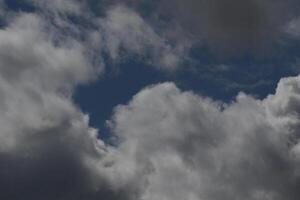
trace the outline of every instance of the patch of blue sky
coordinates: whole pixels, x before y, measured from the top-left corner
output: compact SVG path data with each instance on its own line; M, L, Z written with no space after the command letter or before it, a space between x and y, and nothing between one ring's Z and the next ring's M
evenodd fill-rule
M34 12L36 8L35 7L34 5L29 2L25 0L4 0L4 2L9 10L16 11L30 12Z
M91 114L91 125L100 129L101 137L107 138L109 133L105 126L105 120L109 119L115 106L126 103L139 91L143 88L149 85L167 81L171 81L176 83L178 87L184 90L191 90L201 95L210 97L216 100L220 100L226 102L232 101L240 91L262 98L271 93L273 93L280 78L287 76L295 75L298 73L292 65L292 61L298 56L298 45L293 45L282 52L289 52L289 53L268 59L256 59L253 57L247 56L231 59L224 61L219 60L203 48L199 49L194 49L192 55L194 62L183 63L181 67L175 72L165 72L151 66L147 66L139 59L133 57L120 65L111 67L108 65L107 72L97 81L92 84L78 87L74 98L76 103L87 113Z
M105 74L95 82L88 85L83 85L78 87L75 93L74 98L75 101L82 110L90 115L90 122L92 126L100 129L101 137L107 138L109 133L105 125L105 121L110 118L113 108L118 105L127 103L133 96L143 88L151 84L167 81L169 80L166 74L162 73L151 66L148 66L139 62L134 59L130 59L118 66L107 68Z

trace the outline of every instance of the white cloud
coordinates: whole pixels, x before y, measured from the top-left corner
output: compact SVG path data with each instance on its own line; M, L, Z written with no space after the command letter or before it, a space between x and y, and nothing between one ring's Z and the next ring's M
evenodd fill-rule
M145 89L135 96L128 105L117 107L113 119L114 131L120 139L121 143L118 149L126 161L130 160L133 177L143 179L145 183L141 199L203 199L207 200L230 199L296 199L299 195L297 188L299 181L298 173L299 161L299 147L298 140L299 118L298 111L300 77L281 79L276 93L263 100L258 100L244 94L239 95L236 102L228 105L224 105L199 96L190 92L182 92L172 83L159 84ZM121 159L116 161L119 165L123 165ZM142 171L144 176L139 175Z
M110 123L120 143L115 146L108 146L96 137L98 132L88 126L88 119L73 103L71 97L73 87L90 79L94 69L85 53L84 44L72 38L55 43L56 30L46 29L47 21L35 14L20 14L7 28L0 30L0 94L1 100L0 109L1 113L0 120L0 164L0 185L3 190L0 197L6 199L85 199L164 199L203 199L207 200L242 199L256 200L265 199L282 199L295 200L298 196L300 149L298 142L299 119L300 77L286 78L280 81L276 93L263 100L259 100L241 93L236 101L228 105L199 96L191 92L182 92L172 83L158 84L144 89L136 95L128 105L118 106Z
M113 3L105 8L105 15L101 17L94 16L94 15L88 8L87 2L82 2L74 0L66 1L57 0L53 1L36 1L32 0L34 4L38 6L41 10L41 14L47 18L53 23L62 31L68 31L69 35L74 34L81 38L82 34L86 37L92 36L90 39L89 47L93 47L93 50L98 52L98 57L102 57L103 53L107 55L116 63L122 62L129 56L137 56L140 60L158 68L169 70L173 70L177 68L182 61L186 59L186 54L189 44L186 42L178 42L173 44L160 34L155 31L152 25L151 25L140 16L139 13L120 3ZM82 19L83 22L74 22L67 16L76 16Z
M124 56L132 54L141 58L150 64L164 69L171 70L175 69L185 58L186 46L182 44L172 47L170 43L168 43L167 39L162 37L158 34L155 31L139 14L124 6L118 5L109 9L105 18L99 19L98 24L100 28L99 33L103 36L104 46L112 59L118 61L122 60Z
M15 17L8 27L0 30L0 115L0 175L1 199L43 199L47 200L60 199L99 199L99 195L109 200L114 193L108 193L109 187L104 175L96 173L95 169L89 168L88 159L99 159L104 155L105 147L104 143L97 139L97 131L88 126L88 117L81 112L73 103L71 98L73 88L78 84L89 81L96 74L93 67L85 53L85 48L82 43L71 38L57 43L55 39L56 33L46 21L38 15L22 13ZM94 186L94 179L101 183L101 188Z
M15 76L12 78L17 78L18 74L35 69L35 73L42 73L35 77L39 81L45 81L52 82L52 84L62 84L63 81L67 84L87 80L91 74L92 67L84 54L85 48L82 44L71 38L62 42L55 44L56 36L47 23L36 15L32 14L25 14L18 16L11 25L0 32L1 54L2 68L2 75L5 77ZM49 81L46 79L49 77L57 79ZM68 77L68 82L64 79Z
M139 188L135 183L129 183L128 174L124 173L122 164L111 168L115 158L122 160L128 164L127 171L131 172L133 163L121 157L113 147L107 147L102 141L97 139L97 131L88 126L88 117L81 112L73 103L72 94L74 87L79 84L85 83L93 78L103 66L94 66L93 50L99 48L97 44L84 40L80 40L74 35L66 36L60 26L56 26L48 17L40 14L21 13L9 17L9 25L0 30L0 95L1 99L0 108L1 115L0 120L1 129L0 134L0 185L3 191L0 195L0 199L73 199L97 199L101 198L110 199L131 199L138 196ZM92 36L99 32L87 31Z
M88 81L93 73L93 68L84 55L84 49L81 44L71 40L65 44L54 45L52 34L46 29L47 25L37 15L31 14L21 14L9 26L4 29L0 30L0 80L1 84L0 89L1 97L1 121L2 125L1 138L1 149L5 150L7 144L14 144L6 141L6 139L17 140L23 133L27 128L39 130L49 126L54 126L61 123L64 117L77 111L70 102L71 91L76 84ZM11 148L16 148L19 146L11 146Z
M276 93L262 100L243 94L238 95L236 102L225 104L205 98L191 92L183 92L172 83L162 83L143 89L126 105L117 107L110 123L119 143L114 146L107 145L97 137L97 130L89 127L88 118L72 102L72 91L75 86L91 80L99 69L95 69L91 52L98 48L102 51L108 51L113 59L119 59L122 47L132 53L143 57L148 50L153 63L159 61L166 55L165 61L173 66L177 63L171 47L138 15L125 7L117 6L108 11L107 16L99 20L100 30L87 30L91 41L80 40L75 36L64 36L61 27L54 27L46 16L20 13L11 18L8 26L0 30L0 189L0 199L18 200L22 199L67 200L119 199L142 200L228 200L246 199L251 200L271 199L276 200L298 200L300 149L298 129L299 130L300 77L285 78L280 81ZM71 21L62 18L67 25Z

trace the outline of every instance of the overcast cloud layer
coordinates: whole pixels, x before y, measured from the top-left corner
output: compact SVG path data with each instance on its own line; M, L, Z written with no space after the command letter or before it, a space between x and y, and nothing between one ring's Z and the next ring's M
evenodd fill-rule
M300 172L300 146L299 142L300 112L300 76L280 79L276 92L262 100L242 93L231 103L217 102L189 91L182 91L173 83L169 82L156 84L143 89L126 104L115 107L112 118L106 122L113 134L113 146L97 138L98 131L89 126L89 117L76 106L72 99L73 91L76 86L93 80L107 69L104 54L116 63L133 55L168 69L175 67L180 63L179 55L184 55L184 46L171 46L166 39L155 31L139 14L123 5L111 6L103 17L92 17L83 11L87 8L76 1L57 1L34 1L40 10L35 13L8 13L4 10L6 25L0 31L0 199L11 200L92 200L100 199L113 200L272 200L299 200ZM92 20L91 27L75 26L70 19L70 15ZM242 29L237 28L238 32L244 33ZM249 4L257 5L252 0ZM254 5L252 13L256 13ZM234 26L239 26L237 21Z

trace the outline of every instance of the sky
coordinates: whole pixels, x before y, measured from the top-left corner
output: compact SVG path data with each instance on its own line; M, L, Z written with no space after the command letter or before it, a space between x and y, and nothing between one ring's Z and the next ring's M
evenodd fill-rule
M300 196L300 140L299 136L300 126L300 1L293 0L106 0L0 0L0 199L15 200L238 200L298 200Z

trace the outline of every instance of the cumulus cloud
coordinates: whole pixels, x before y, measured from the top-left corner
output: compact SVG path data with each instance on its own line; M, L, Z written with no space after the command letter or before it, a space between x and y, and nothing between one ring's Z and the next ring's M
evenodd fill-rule
M115 157L114 148L105 145L101 140L97 139L97 130L89 127L88 116L81 112L72 101L73 90L78 84L82 84L91 80L102 71L104 66L95 62L95 49L100 48L94 39L93 34L101 34L96 30L87 30L87 38L80 39L77 31L81 30L82 26L77 26L67 17L71 9L56 10L54 5L46 11L39 11L35 13L27 13L21 12L10 15L5 19L8 25L0 29L0 109L1 113L0 120L1 129L0 134L0 198L16 200L23 199L47 199L52 200L65 199L133 199L137 196L139 191L137 185L129 183L120 165L116 174L110 167Z
M263 100L259 100L241 93L233 103L225 104L201 97L191 92L182 92L172 83L165 83L152 86L143 90L126 106L120 106L116 108L112 126L115 133L121 141L118 149L121 155L131 162L132 174L143 172L143 176L139 175L139 180L146 179L142 189L141 199L203 199L207 200L242 199L256 200L261 199L297 199L299 195L298 189L299 183L299 145L298 141L299 115L298 110L300 77L282 79L279 84L276 93ZM115 161L122 163L122 159Z
M96 189L89 185L85 184L93 176L84 164L88 154L90 157L101 156L100 150L102 145L96 138L95 130L88 127L88 118L73 105L71 99L71 91L76 84L84 82L90 79L93 70L89 62L84 55L84 48L78 43L72 40L63 44L55 45L52 36L43 20L39 16L32 14L19 14L10 25L0 31L0 79L1 113L0 122L1 126L0 137L0 181L1 189L0 198L5 199L83 199L97 193Z
M35 24L43 23L34 15L22 15L8 27L0 32L1 66L0 89L1 100L0 164L0 180L1 190L0 197L4 199L88 199L169 199L203 199L207 200L242 199L256 200L265 199L281 199L296 200L299 195L299 145L298 141L299 119L300 77L285 78L281 80L275 94L259 100L241 93L233 103L226 104L202 97L192 92L183 92L172 83L162 83L145 88L140 92L126 105L118 106L110 123L117 140L115 147L107 145L97 138L97 131L88 126L88 118L75 106L66 90L61 90L66 86L85 81L85 76L76 76L72 74L88 74L86 62L80 53L80 49L54 45ZM23 39L18 40L15 35L20 30ZM10 49L22 49L22 51L4 51ZM23 45L30 41L33 45Z
M241 93L233 103L226 104L202 97L192 92L183 92L172 83L162 83L143 89L126 105L117 107L109 124L116 138L115 146L108 145L96 137L98 131L88 126L88 118L72 102L72 88L89 80L94 69L85 53L85 49L79 41L71 39L57 44L46 27L47 21L34 14L21 14L12 21L10 25L0 31L0 80L1 112L0 123L1 127L0 138L0 180L1 190L0 197L4 199L47 199L51 200L62 199L146 199L203 199L207 200L230 199L245 199L254 200L267 199L278 200L283 199L294 200L298 199L299 173L298 167L300 159L298 138L299 120L300 77L285 78L280 81L275 94L261 100Z
M95 56L90 53L100 46L100 50L108 52L116 60L123 48L132 53L142 56L144 51L150 51L150 58L161 61L159 56L151 51L158 50L163 55L172 55L171 47L135 12L125 7L112 7L104 17L97 18L98 28L87 31L87 38L81 39L74 30L83 28L74 26L65 14L70 12L81 13L76 7L70 6L58 11L55 5L61 5L62 1L55 1L46 16L40 13L17 13L8 20L9 24L0 30L0 188L0 198L14 200L75 200L114 199L147 200L175 199L201 200L242 199L257 200L266 199L279 200L283 199L294 200L298 199L300 150L299 139L299 123L300 77L285 78L280 81L275 94L261 100L241 93L234 102L227 104L202 97L192 92L184 92L177 88L174 83L163 83L144 88L127 105L116 106L113 117L108 123L115 137L115 145L108 145L97 137L98 131L89 126L89 118L73 103L72 96L74 88L91 80L95 75L104 70L102 65L95 66ZM52 8L59 13L55 16L64 22L63 25L51 22ZM73 33L66 37L64 30L65 22ZM166 61L173 63L172 59L167 56Z

